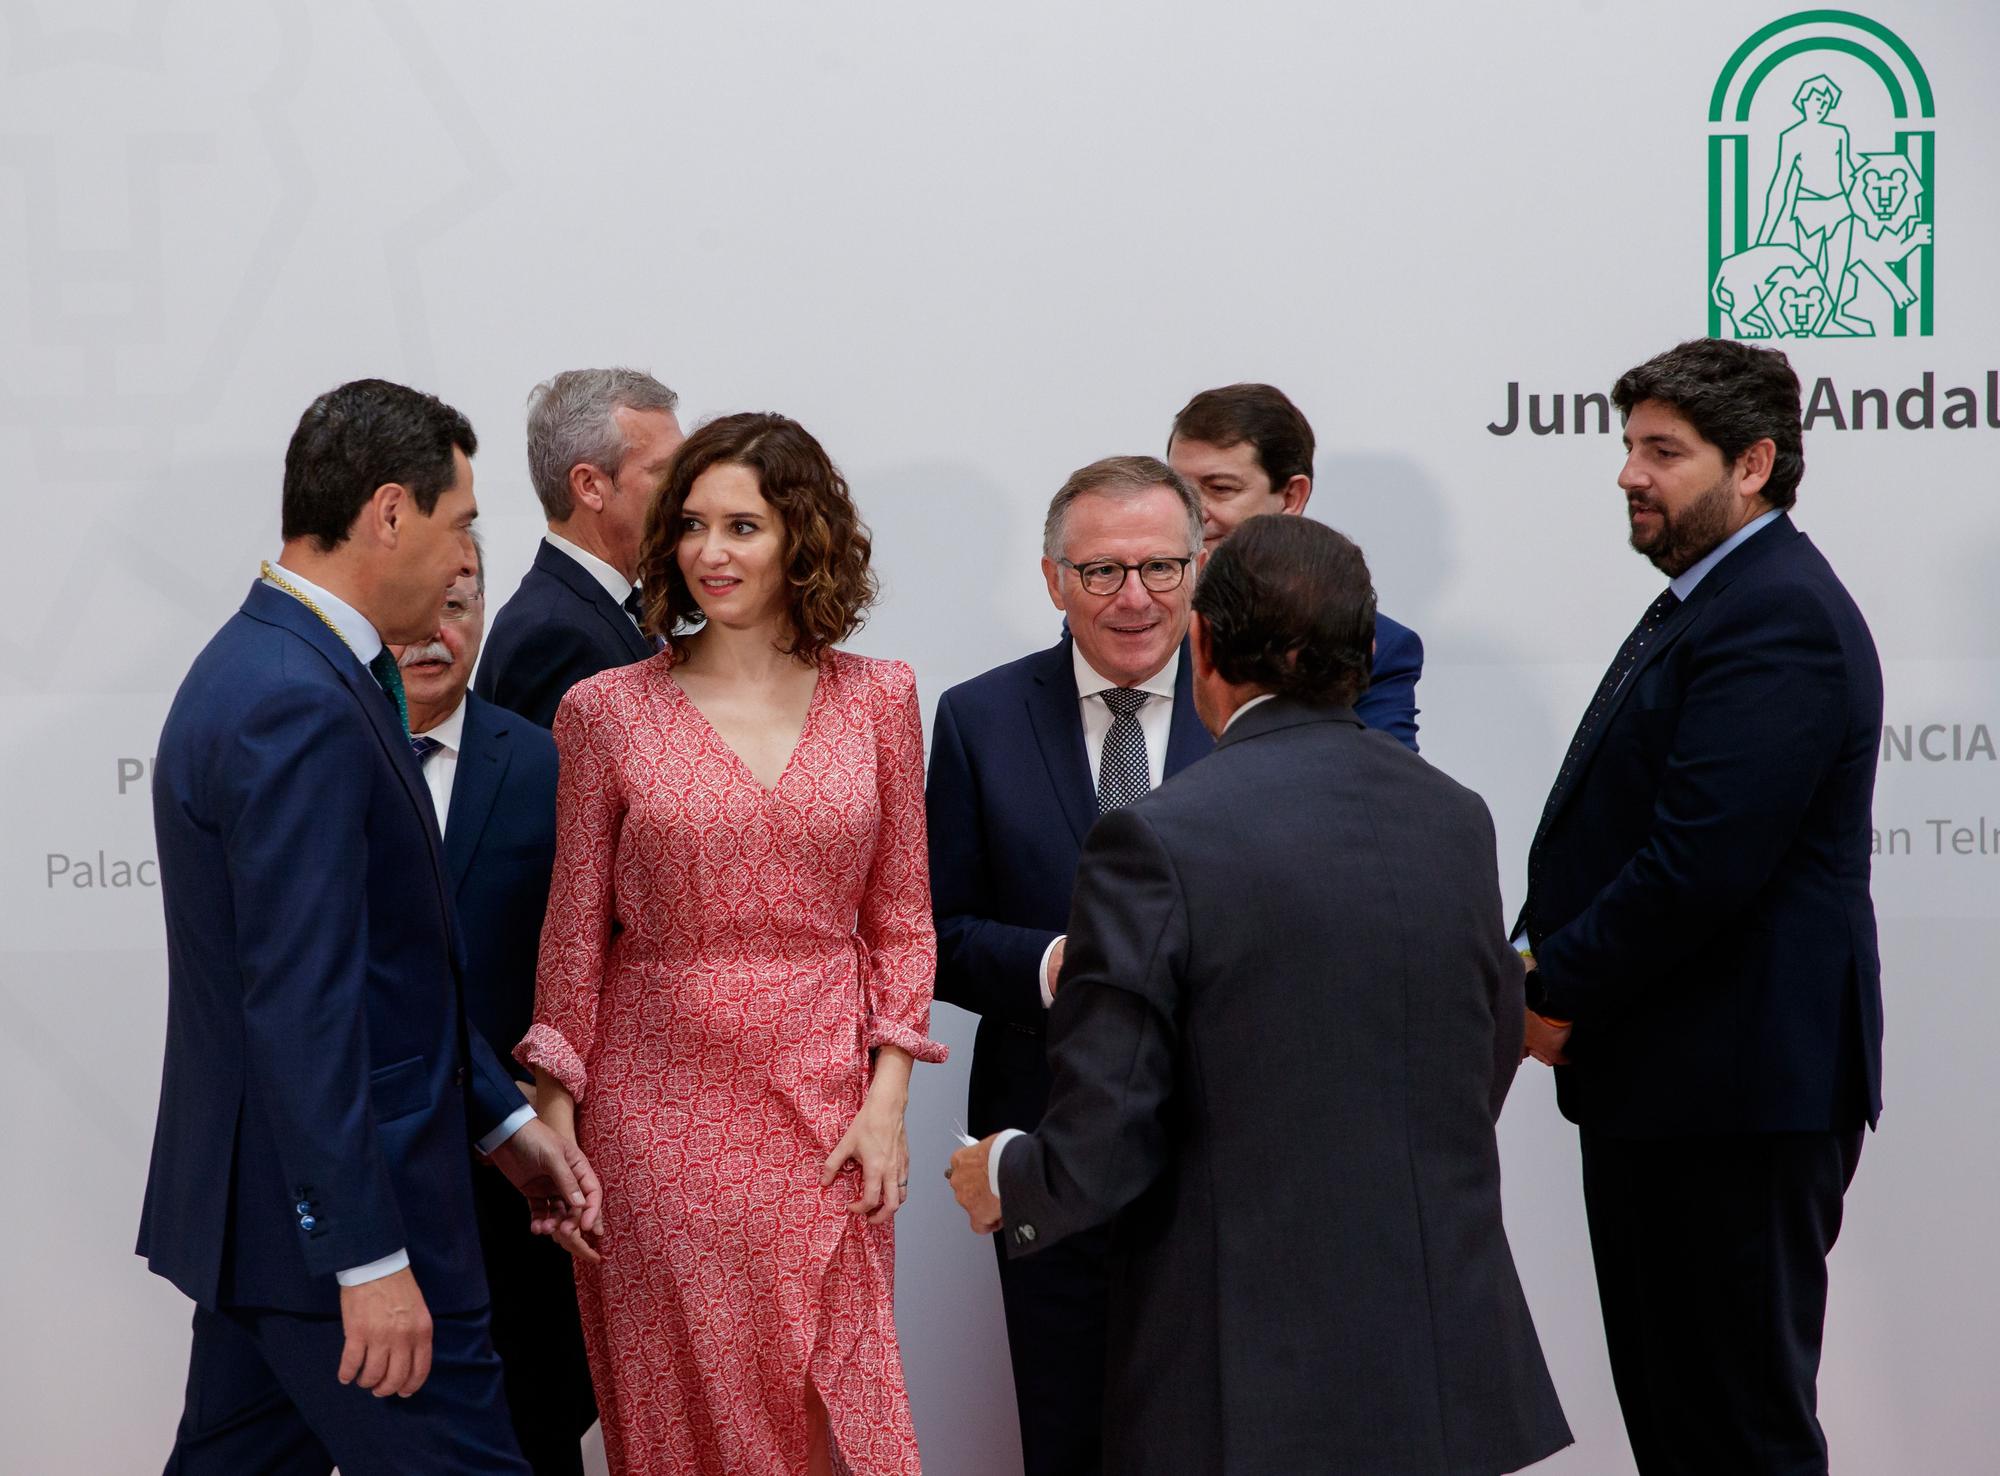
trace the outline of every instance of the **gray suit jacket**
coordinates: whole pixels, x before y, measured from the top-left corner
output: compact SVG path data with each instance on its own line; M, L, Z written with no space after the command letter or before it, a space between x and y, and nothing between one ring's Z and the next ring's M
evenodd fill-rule
M1274 700L1242 715L1211 757L1095 827L1085 845L1049 1041L1055 1088L1039 1129L1009 1144L999 1168L1008 1252L1028 1255L1096 1223L1115 1223L1105 1450L1108 1472L1352 1473L1356 1476L1489 1476L1533 1463L1570 1442L1502 1229L1496 1120L1520 1057L1523 969L1504 937L1492 825L1483 801L1347 711Z

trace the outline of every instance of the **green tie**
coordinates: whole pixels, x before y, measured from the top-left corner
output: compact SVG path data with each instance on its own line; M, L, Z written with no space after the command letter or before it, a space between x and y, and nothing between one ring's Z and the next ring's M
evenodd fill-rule
M368 664L371 673L393 702L397 710L405 735L409 733L409 724L406 693L396 659L385 646Z

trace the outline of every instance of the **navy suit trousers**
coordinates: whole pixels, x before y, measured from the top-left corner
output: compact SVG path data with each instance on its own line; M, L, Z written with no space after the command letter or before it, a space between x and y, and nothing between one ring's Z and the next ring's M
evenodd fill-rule
M433 1362L429 1377L414 1396L381 1398L336 1378L345 1340L340 1319L246 1309L196 1308L184 1411L164 1476L326 1476L337 1464L343 1476L530 1476L511 1428L499 1361L490 1342L487 1311L434 1315Z

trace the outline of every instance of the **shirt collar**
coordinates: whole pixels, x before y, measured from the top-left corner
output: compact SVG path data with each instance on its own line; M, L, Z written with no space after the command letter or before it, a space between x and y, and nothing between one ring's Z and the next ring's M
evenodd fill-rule
M462 697L460 703L444 718L421 735L435 741L443 748L455 754L460 751L466 711L466 702Z
M277 577L311 600L320 610L342 640L365 667L384 649L382 639L370 622L349 604L287 567L276 569ZM283 593L283 587L268 580Z
M615 603L622 605L634 587L618 570L596 555L551 530L543 535L546 542L578 564L602 587Z
M1116 689L1119 684L1102 677L1085 658L1080 645L1072 637L1073 670L1080 700L1096 696L1104 691ZM1139 684L1133 689L1173 699L1181 652L1177 645L1166 664L1152 677Z
M1225 733L1242 717L1254 708L1273 699L1277 694L1265 692L1249 699L1236 709L1225 722L1223 732Z
M1700 560L1671 581L1669 587L1679 600L1685 602L1704 578L1720 561L1764 527L1780 516L1783 510L1774 508L1752 520L1718 545Z

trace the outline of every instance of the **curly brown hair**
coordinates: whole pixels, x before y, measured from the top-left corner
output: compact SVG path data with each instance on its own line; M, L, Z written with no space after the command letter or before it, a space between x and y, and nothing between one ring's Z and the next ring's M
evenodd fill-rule
M847 482L817 440L798 422L776 414L751 412L721 417L697 429L678 451L667 484L648 515L638 567L645 630L664 638L677 661L686 658L685 640L706 620L679 568L677 556L685 504L695 482L713 466L738 465L755 472L762 496L777 512L783 525L789 643L782 649L808 663L859 628L878 591L869 563L872 541L853 504Z

